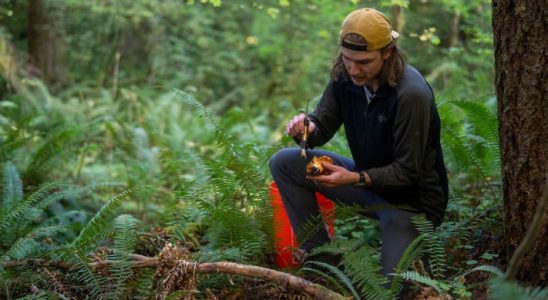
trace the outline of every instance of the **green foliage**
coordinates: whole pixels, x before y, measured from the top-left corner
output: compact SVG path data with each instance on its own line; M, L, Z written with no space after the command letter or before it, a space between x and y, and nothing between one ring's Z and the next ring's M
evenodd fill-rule
M445 259L446 255L444 245L438 236L433 225L422 213L413 218L413 222L419 232L421 237L425 237L421 240L424 244L426 252L428 255L428 264L432 274L436 277L442 277L444 274L446 266L446 261ZM413 247L413 244L409 245Z
M122 214L111 220L121 201L130 194L129 190L117 195L107 202L88 223L73 242L64 248L59 250L57 256L71 266L68 278L75 281L85 283L86 289L90 289L94 298L118 299L132 293L129 283L134 275L131 265L132 259L130 255L134 252L137 241L137 229L138 221L130 215ZM97 242L108 237L113 238L111 243L102 242L106 245L111 245L104 258L112 264L102 271L108 270L109 276L103 276L101 269L96 269L89 266L92 260L86 253L91 246L97 246L97 244L90 245L91 239ZM137 277L141 285L145 285L150 276L147 272ZM109 231L112 227L113 232ZM139 284L136 289L139 290Z
M483 235L496 232L502 219L500 165L494 97L490 1L403 1L399 0L359 1L177 1L91 1L57 0L46 3L44 12L56 18L51 27L63 31L64 47L63 60L66 82L53 92L42 81L32 78L38 71L0 50L0 126L0 159L3 163L0 252L2 260L36 257L62 259L74 266L66 277L60 276L61 285L77 295L110 298L150 297L155 273L130 270L127 255L136 249L138 232L160 226L173 242L183 241L191 245L197 261L234 260L268 265L272 238L271 212L267 190L269 174L266 162L275 150L294 142L283 135L287 119L304 109L309 98L316 101L329 77L331 58L335 55L339 23L348 12L360 6L378 7L399 24L400 42L412 63L427 77L437 96L443 126L442 140L452 193L444 225L435 231L428 223L418 222L422 235L410 245L399 264L389 290L378 272L378 229L373 221L337 210L336 237L343 244L327 245L316 253L344 254L342 265L334 266L311 260L302 271L325 278L336 289L355 298L379 299L398 294L405 274L418 283L435 285L441 292L465 298L472 288L460 280L473 270L494 271L485 265L473 269L465 262L498 263L494 249L481 250L487 256L475 257L454 254L471 246ZM1 46L9 45L22 52L28 50L28 1L0 0ZM0 271L0 279L12 298L24 295L31 283L44 290L37 295L59 295L47 274L22 268ZM102 247L109 248L104 257L115 262L105 275L89 268L90 255L100 255ZM343 130L325 148L349 156ZM228 286L227 277L213 275L199 282L199 288ZM21 77L21 94L15 93L6 74ZM417 267L416 262L425 255L430 259L425 271ZM49 182L73 182L84 188ZM1 67L11 61L12 73ZM444 246L455 248L445 257ZM119 194L120 187L134 187ZM316 221L311 229L324 224Z
M0 292L0 297L8 297L11 286L17 287L39 281L35 273L31 276L25 273L29 271L24 269L18 272L14 272L4 269L2 265L7 261L18 260L40 256L57 247L51 244L51 240L69 230L69 224L49 217L47 210L50 206L66 197L76 196L83 193L83 190L75 189L56 183L48 183L39 187L25 195L23 184L16 167L12 162L8 161L2 164L2 173L0 203L0 249L0 284L2 288ZM19 274L27 276L18 277Z
M416 216L413 221L420 235L406 248L390 280L379 273L381 269L378 251L362 240L356 239L342 239L314 250L308 262L304 264L300 271L314 274L326 280L333 286L357 299L391 299L399 294L402 289L402 280L409 280L435 288L441 294L445 294L454 289L456 293L467 293L466 289L458 290L460 281L457 279L468 274L466 273L448 282L444 279L447 266L444 244L439 236L439 231L435 230L432 224L423 214ZM343 272L335 266L320 262L314 261L314 257L321 257L321 254L326 254L342 256L342 262ZM489 266L480 266L469 272L484 271L497 272L496 268ZM427 263L426 268L423 262Z
M193 235L188 229L200 226L204 228L204 237L207 242L204 249L210 252L229 250L234 248L238 249L240 260L255 258L265 249L267 239L265 234L269 231L270 218L268 202L268 192L266 188L266 180L256 164L267 159L257 146L253 144L244 144L236 145L225 130L219 126L217 121L201 103L187 93L177 92L198 116L204 116L213 127L215 134L215 142L218 146L217 151L207 154L196 154L207 180L189 182L180 192L180 205L176 208L177 214L171 221L185 239ZM192 222L196 225L189 226Z
M108 221L113 218L124 200L130 195L132 190L126 190L113 197L106 203L99 210L81 231L79 235L72 241L72 245L79 249L83 249L87 246L90 246L92 242L95 242L100 239L101 235L105 234L105 231L108 226Z
M50 226L46 226L42 219L45 208L52 202L61 199L54 193L58 186L54 183L44 185L26 197L23 194L23 187L16 168L11 162L4 163L2 185L3 194L0 200L0 230L3 233L0 239L0 250L1 256L0 261L6 261L12 259L22 259L34 254L41 252L42 248L39 242L42 239L56 234L64 230L63 226L56 225Z
M109 260L115 262L109 270L112 283L112 290L106 298L121 298L127 291L127 280L133 275L133 271L129 262L133 259L128 255L134 252L137 239L137 233L136 229L138 221L130 215L121 214L114 221L114 227L115 231L112 252L109 256Z
M421 234L408 248L402 258L408 257L408 251L414 247L417 241L425 242L418 245L424 245L424 251L429 254L427 257L428 267L431 271L430 274L422 267L415 270L408 270L399 268L392 286L393 291L396 282L401 278L418 284L428 286L434 289L441 296L454 296L460 298L467 298L472 297L471 286L465 284L465 276L471 273L481 271L496 274L500 276L503 273L497 268L490 265L481 265L462 273L451 276L445 276L440 271L446 268L446 262L442 254L444 254L443 247L437 234L432 230L431 225L423 216L419 215L415 220ZM396 291L399 290L396 286Z
M374 255L374 250L367 246L365 246L351 252L344 256L343 264L345 268L346 273L352 278L355 285L360 291L360 295L365 299L387 299L391 298L391 291L384 287L388 282L387 278L379 273L381 269L378 255Z
M494 277L490 282L490 292L487 299L508 300L512 299L535 300L548 299L548 289L545 287L529 288L521 286L517 283L513 281L508 281L503 278L504 277L499 275Z
M305 273L311 273L321 277L328 280L330 284L336 286L339 292L347 292L351 295L356 299L360 299L358 292L354 288L351 279L343 272L336 267L327 263L311 260L305 262L298 272Z

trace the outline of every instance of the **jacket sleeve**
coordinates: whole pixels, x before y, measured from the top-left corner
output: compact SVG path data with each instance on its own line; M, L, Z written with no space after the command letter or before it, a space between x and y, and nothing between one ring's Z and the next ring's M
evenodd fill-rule
M366 170L372 181L372 188L382 188L397 189L417 184L422 176L425 154L429 137L429 133L432 116L434 109L434 102L431 90L427 87L421 88L408 89L406 93L399 96L397 110L392 130L394 145L393 143L394 158L393 162L385 166Z
M309 145L311 148L323 145L330 140L340 127L342 122L339 106L335 97L333 83L334 82L330 81L323 93L318 104L313 112L309 114L310 120L316 124L316 130L309 136ZM294 139L299 143L300 139Z

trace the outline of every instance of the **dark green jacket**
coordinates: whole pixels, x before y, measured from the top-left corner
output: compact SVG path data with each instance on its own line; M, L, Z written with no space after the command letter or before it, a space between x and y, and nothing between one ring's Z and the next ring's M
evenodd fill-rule
M381 86L368 105L363 87L354 85L350 80L331 81L326 88L320 101L310 118L317 126L317 130L310 137L310 146L320 146L328 142L343 123L350 149L358 170L365 170L372 179L371 189L392 204L409 206L423 213L438 226L441 222L447 205L448 194L447 179L440 142L440 119L435 105L433 92L428 84L416 69L408 65L402 78L395 88L388 85Z

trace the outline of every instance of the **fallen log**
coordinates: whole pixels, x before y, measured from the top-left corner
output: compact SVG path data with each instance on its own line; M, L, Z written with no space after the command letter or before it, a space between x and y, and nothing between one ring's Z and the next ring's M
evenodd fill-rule
M350 299L323 286L293 275L283 272L263 267L230 262L220 262L200 263L187 260L177 259L168 259L160 257L149 257L136 254L130 254L131 260L130 265L134 268L157 268L162 264L173 269L178 268L182 269L182 273L194 275L197 274L210 274L215 273L230 274L261 279L274 282L280 285L289 287L295 290L304 292L313 299L328 300L345 300ZM71 267L62 262L42 259L28 259L19 261L9 261L1 263L5 268L11 268L24 265L46 267L68 268ZM116 261L110 260L97 260L87 265L95 269L106 268L116 263Z

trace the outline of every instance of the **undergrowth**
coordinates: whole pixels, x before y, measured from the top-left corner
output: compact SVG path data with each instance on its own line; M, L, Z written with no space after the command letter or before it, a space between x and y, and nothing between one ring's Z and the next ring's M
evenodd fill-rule
M39 297L72 297L109 298L154 297L161 286L154 270L131 268L135 254L153 257L168 243L188 250L190 259L199 262L229 261L272 266L273 230L268 190L269 175L265 166L270 156L291 141L271 142L272 137L259 134L260 130L242 131L238 117L219 118L187 92L178 90L162 95L159 101L145 98L132 104L131 113L103 114L111 104L105 99L94 101L94 109L90 110L84 105L67 115L52 113L48 119L43 115L63 108L63 102L43 89L38 89L48 100L48 105L39 109L28 103L6 102L1 130L2 188L0 227L3 233L0 239L0 296L10 299L30 294ZM421 234L408 248L390 279L380 275L379 234L376 223L354 212L345 214L345 208L337 208L335 241L316 250L298 272L354 299L391 299L405 292L425 293L428 288L437 296L471 299L479 285L470 285L467 280L474 273L495 274L490 288L496 296L513 283L498 280L502 271L494 265L496 258L495 250L488 247L474 257L458 256L457 252L473 245L483 235L476 228L500 222L500 181L496 119L489 109L478 102L449 101L440 104L440 113L446 121L443 137L451 184L451 198L444 225L436 229L422 216L414 220ZM173 298L183 295L204 298L213 291L221 293L244 280L223 275L197 276L194 291L176 291L169 296ZM57 267L35 267L31 264L5 267L8 263L43 258ZM340 256L339 265L313 259L321 254ZM545 295L545 290L523 290L522 294L534 299ZM457 111L468 116L464 125L453 117ZM98 261L110 261L109 266L91 267ZM328 147L342 150L342 145L337 140ZM186 131L187 126L202 128L195 131ZM68 179L67 183L51 180L57 178Z

